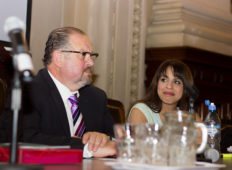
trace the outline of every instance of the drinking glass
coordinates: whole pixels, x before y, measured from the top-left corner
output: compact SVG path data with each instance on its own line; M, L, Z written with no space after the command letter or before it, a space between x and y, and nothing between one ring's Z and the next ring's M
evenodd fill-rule
M156 124L138 124L134 125L128 124L116 124L114 127L114 131L116 139L117 145L118 154L117 159L121 161L133 162L140 163L148 164L161 165L167 165L167 143L165 142L160 143L160 135L161 129L160 125Z
M132 162L140 162L141 155L140 150L138 142L140 142L137 140L136 142L135 133L135 129L136 125L132 125L127 123L125 124L118 124L114 125L114 131L117 144L117 159L121 161Z
M143 163L147 164L158 165L167 165L168 155L168 147L167 142L163 141L161 137L161 126L158 124L144 124L139 126L138 126L135 128L143 132L144 136L141 139L143 142L141 146L141 151L143 158Z
M206 146L207 142L207 130L206 126L202 123L195 123L194 120L194 115L188 112L184 111L174 111L172 112L167 112L164 114L165 118L164 131L165 131L162 137L164 141L168 142L168 149L169 163L167 163L171 166L193 166L195 165L196 157L196 153L200 153L203 152ZM202 141L199 147L197 149L197 136L198 132L197 128L199 128L202 132Z

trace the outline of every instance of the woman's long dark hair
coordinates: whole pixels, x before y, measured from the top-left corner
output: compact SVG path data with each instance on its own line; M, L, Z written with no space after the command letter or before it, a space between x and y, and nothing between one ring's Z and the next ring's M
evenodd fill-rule
M183 94L177 105L181 110L188 110L189 108L189 94L187 90L185 90L192 87L194 82L193 79L192 74L188 66L184 63L179 60L173 59L169 59L171 60L166 60L158 67L149 87L144 98L137 102L142 102L146 104L153 110L159 112L161 111L162 103L162 102L157 92L158 82L161 76L165 75L166 73L167 68L170 67L173 69L174 75L176 77L183 81Z

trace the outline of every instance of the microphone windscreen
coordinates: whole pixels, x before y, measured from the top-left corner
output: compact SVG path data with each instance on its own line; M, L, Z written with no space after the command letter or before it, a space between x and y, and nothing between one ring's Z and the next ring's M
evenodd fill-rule
M23 21L18 18L14 16L10 16L12 17L8 17L5 22L4 28L4 32L7 34L11 31L15 29L19 29L23 30L25 29L25 25L24 25Z

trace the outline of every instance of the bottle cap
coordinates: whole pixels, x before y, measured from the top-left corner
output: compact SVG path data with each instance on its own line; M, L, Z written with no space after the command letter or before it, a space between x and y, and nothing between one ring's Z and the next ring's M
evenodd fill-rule
M220 154L219 153L216 149L211 148L207 150L204 152L204 154L205 158L210 159L213 161L211 162L216 162L219 158Z
M210 105L210 101L209 100L205 100L205 105L208 106Z
M209 108L210 111L215 111L216 109L216 107L214 103L210 103Z

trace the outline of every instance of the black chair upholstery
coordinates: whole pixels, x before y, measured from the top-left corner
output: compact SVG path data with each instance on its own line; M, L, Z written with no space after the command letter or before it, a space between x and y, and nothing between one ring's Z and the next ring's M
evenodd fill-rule
M228 147L232 146L232 125L228 125L224 126L221 130L221 151L222 153L226 153L228 152L227 149Z
M0 114L1 114L5 104L6 96L7 87L5 82L0 78Z

